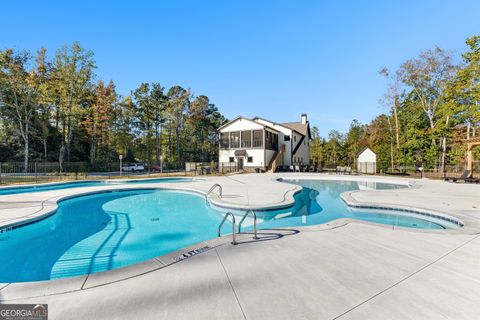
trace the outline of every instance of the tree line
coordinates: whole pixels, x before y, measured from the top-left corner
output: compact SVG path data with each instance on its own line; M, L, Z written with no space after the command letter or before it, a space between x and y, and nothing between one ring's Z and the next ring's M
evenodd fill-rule
M311 145L311 156L313 161L324 166L346 165L355 167L355 160L360 152L367 146L377 153L377 168L384 172L402 171L406 167L421 166L426 169L445 170L448 165L464 165L466 156L465 140L474 136L480 125L480 36L474 36L465 40L469 50L462 54L460 63L455 63L453 55L438 47L425 51L401 64L398 70L393 71L383 67L378 73L386 79L387 89L380 101L387 111L376 117L368 124L363 124L356 120L352 122L347 134L332 130L326 138L320 137L316 128L313 129L314 140Z
M10 49L0 50L0 161L22 161L26 169L30 161L41 161L58 162L61 168L65 162L87 161L93 164L116 162L121 153L128 162L139 161L150 165L163 163L168 167L179 167L185 161L211 161L216 159L218 153L216 129L227 120L206 95L194 96L191 90L177 85L167 89L158 83L142 83L127 96L118 95L113 81L104 82L95 75L96 65L93 52L84 48L77 42L58 49L52 57L48 57L46 48L42 48L35 53Z

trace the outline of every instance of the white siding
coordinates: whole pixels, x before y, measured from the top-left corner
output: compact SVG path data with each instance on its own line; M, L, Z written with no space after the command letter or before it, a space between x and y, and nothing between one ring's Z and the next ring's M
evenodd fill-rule
M358 157L358 162L376 162L376 155L370 148L366 148Z
M301 143L295 154L292 155L292 161L294 164L298 164L309 165L310 161L309 162L310 150L308 137L305 137ZM302 135L299 134L295 132L293 132L294 136L292 143L294 149L300 141L302 139Z
M309 165L310 161L310 153L309 142L307 138L305 138L302 142L295 155L295 156L300 158L302 164L307 165Z
M265 167L264 153L265 149L241 149L246 151L247 155L244 158L244 167ZM235 154L235 149L230 149L228 150L220 150L219 155L219 162L224 163L228 163L230 157L234 157L234 162L237 163L239 158ZM252 157L253 163L246 162L248 161L248 157Z

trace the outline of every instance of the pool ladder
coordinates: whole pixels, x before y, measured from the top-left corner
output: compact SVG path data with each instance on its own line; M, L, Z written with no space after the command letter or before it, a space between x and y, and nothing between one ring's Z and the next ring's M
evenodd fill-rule
M235 217L231 212L227 212L221 222L218 228L218 237L222 236L221 235L221 228L229 216L233 217L232 218L232 240L231 244L235 245L237 244L236 239L236 227L235 229L236 223Z
M231 244L235 245L237 244L236 239L236 221L235 217L232 212L227 212L221 222L218 228L218 237L222 236L221 235L221 229L223 225L229 216L231 216L232 220L232 240ZM238 225L238 233L241 233L241 226L244 221L246 218L250 213L253 215L254 221L254 235L253 239L257 240L258 239L259 239L257 235L257 218L256 213L252 210L247 210L245 214L242 217Z
M208 197L211 192L216 188L218 187L219 191L219 195L221 199L222 197L222 191L223 193L222 186L219 184L214 184L207 192L205 195L205 202L206 204L210 203L208 201Z

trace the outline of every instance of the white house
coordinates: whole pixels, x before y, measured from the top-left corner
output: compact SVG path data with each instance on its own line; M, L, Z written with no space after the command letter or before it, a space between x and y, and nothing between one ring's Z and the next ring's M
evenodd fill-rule
M375 174L376 172L376 155L370 148L366 147L359 155L357 159L357 169L359 173Z
M309 145L311 138L309 123L306 114L302 114L300 122L277 123L261 118L257 117L250 119L240 116L222 126L218 130L220 135L219 154L219 165L225 167L232 167L238 170L254 171L256 169L267 171L275 171L282 167L288 167L291 165L308 165L310 156Z

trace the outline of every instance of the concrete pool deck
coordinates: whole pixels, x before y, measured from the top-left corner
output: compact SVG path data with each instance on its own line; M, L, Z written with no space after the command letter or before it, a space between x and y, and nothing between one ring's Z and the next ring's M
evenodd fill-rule
M246 235L241 235L244 243L234 246L228 244L229 236L196 246L209 245L212 249L179 262L166 266L178 252L133 266L87 276L37 283L13 284L0 284L0 303L49 303L50 318L89 319L143 318L150 319L188 318L199 319L266 319L477 319L480 313L480 186L446 183L441 181L415 180L415 188L378 191L362 191L349 194L360 203L405 206L445 213L463 221L466 226L454 232L436 231L425 232L421 230L394 228L345 219L324 225L261 231L262 241L249 241ZM224 177L210 177L191 183L172 183L155 185L169 188L188 189L205 192L215 183L222 184L224 198L212 197L213 202L232 207L279 206L288 205L297 189L292 185L276 182L279 177L302 177L328 179L383 179L378 177L330 176L314 174L247 174ZM85 187L18 195L0 196L0 219L4 225L38 217L54 207L58 198L106 189L105 187ZM124 188L143 188L142 183ZM392 179L407 183L406 179Z

